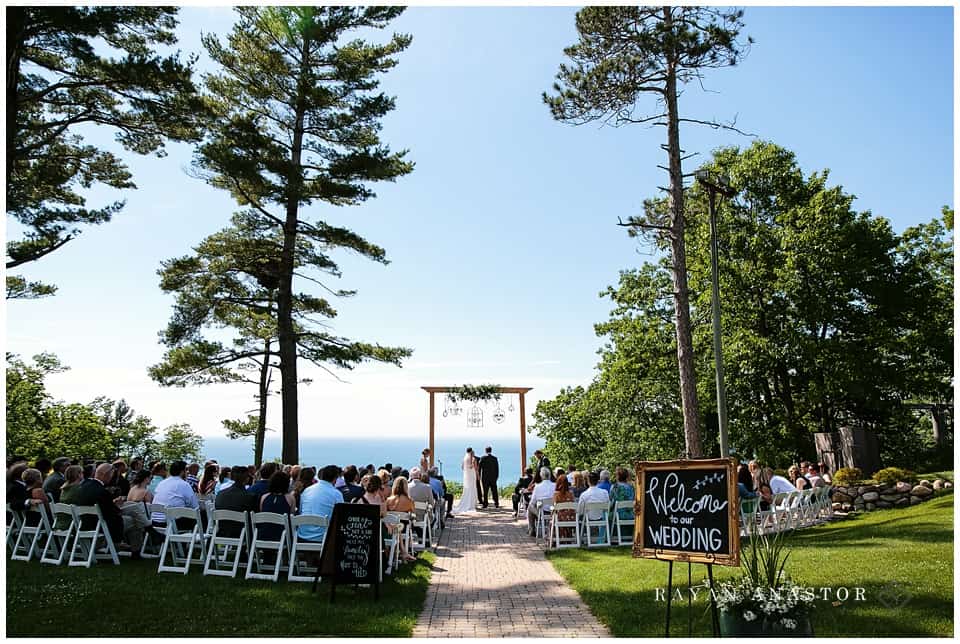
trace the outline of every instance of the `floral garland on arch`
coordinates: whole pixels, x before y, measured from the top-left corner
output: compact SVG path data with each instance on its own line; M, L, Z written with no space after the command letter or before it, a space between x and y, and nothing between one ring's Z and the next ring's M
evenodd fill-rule
M448 392L451 402L455 403L460 400L465 400L473 402L496 400L500 400L501 396L500 390L500 386L495 384L486 384L482 385L464 385L460 387L452 388Z

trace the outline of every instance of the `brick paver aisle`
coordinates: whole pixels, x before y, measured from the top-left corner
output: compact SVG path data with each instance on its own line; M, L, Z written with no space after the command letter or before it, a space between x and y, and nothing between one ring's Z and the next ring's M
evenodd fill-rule
M424 608L413 631L413 637L609 637L609 632L592 614L576 592L569 587L544 556L541 543L527 536L526 522L513 520L511 510L490 508L478 514L449 519L436 552L437 556Z

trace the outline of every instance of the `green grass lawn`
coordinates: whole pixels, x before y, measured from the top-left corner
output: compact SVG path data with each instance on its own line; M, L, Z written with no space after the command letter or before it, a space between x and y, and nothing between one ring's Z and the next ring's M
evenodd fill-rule
M818 601L812 622L817 636L883 636L896 635L953 636L953 494L946 494L926 503L904 509L873 512L798 531L788 539L793 548L786 568L794 579L805 586L850 588L848 601ZM562 550L548 554L557 571L576 589L597 617L617 636L664 636L665 603L656 601L655 588L666 588L668 563L632 558L628 548L592 550ZM709 604L702 593L692 605L693 635L710 635ZM673 604L671 635L687 635L687 602ZM674 564L674 585L686 586L687 566ZM715 566L715 577L722 579L739 575L739 569ZM705 565L693 565L693 584L699 584L706 575ZM855 587L865 588L865 601L853 602Z
M200 567L186 575L157 572L157 560L121 561L121 565L98 564L89 569L42 565L37 561L23 562L7 560L7 636L260 636L410 636L426 595L434 554L421 553L417 562L404 565L394 577L385 577L379 601L374 601L372 589L338 585L335 604L330 605L328 581L321 584L316 595L310 592L312 584L262 581L202 576Z

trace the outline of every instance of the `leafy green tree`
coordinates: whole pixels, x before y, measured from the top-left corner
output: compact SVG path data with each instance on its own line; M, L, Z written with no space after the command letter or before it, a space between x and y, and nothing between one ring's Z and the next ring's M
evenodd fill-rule
M61 456L84 458L109 459L114 452L114 447L109 432L95 412L87 406L77 403L56 403L44 409L50 429L39 438L39 448L36 456L45 456L52 459Z
M94 124L115 130L117 141L127 150L142 154L163 153L165 139L190 140L195 138L194 120L202 109L191 80L193 59L183 62L177 54L161 56L153 50L175 44L176 7L11 6L6 8L6 212L24 228L24 238L7 242L7 270L37 260L63 246L80 232L77 226L105 223L124 206L122 201L90 208L82 191L99 183L119 190L135 187L129 170L113 153L85 143L81 131ZM29 298L51 295L55 287L8 275L7 297Z
M662 188L669 194L668 211L628 219L631 234L646 230L668 243L671 259L677 356L686 451L692 458L702 454L697 386L691 324L685 241L684 171L680 137L680 123L698 123L740 131L733 126L681 116L678 103L681 86L702 78L705 69L737 65L745 49L737 40L742 28L742 11L703 7L604 6L583 8L575 19L580 41L564 50L572 65L561 64L553 94L543 96L555 119L578 125L599 120L611 125L642 124L665 126L667 141L669 188ZM635 115L641 98L655 97L659 109L652 114Z
M142 415L137 415L124 399L115 401L105 396L99 396L89 406L100 418L102 423L109 433L111 442L114 447L114 454L118 457L125 455L132 457L142 455L147 448L148 440L154 438L157 429L149 417Z
M295 318L297 297L294 287L299 244L313 248L313 259L306 267L339 276L339 269L328 253L340 247L385 264L385 251L349 230L306 219L306 207L317 201L336 206L358 205L374 195L369 183L394 179L413 171L403 152L393 153L380 139L381 119L394 108L394 99L377 92L378 76L396 65L395 56L409 46L410 36L395 35L384 45L346 37L359 31L383 28L404 9L395 7L238 7L238 20L225 45L212 35L203 37L208 53L225 71L205 79L216 116L208 138L198 150L197 167L212 185L227 190L253 216L282 240L276 259L276 327L281 369L284 462L298 462L298 340L311 337L318 347L314 362L324 362L327 353L346 349L341 341L315 325L298 329ZM355 343L345 364L368 358L397 363L410 351Z
M50 374L61 372L67 369L54 354L44 353L33 356L33 363L27 363L16 354L6 353L6 454L38 455L43 435L49 431L50 425L45 410L52 402L51 397L46 390L44 380Z
M193 431L189 424L184 423L167 426L163 431L163 439L157 444L155 452L151 451L157 459L162 460L168 463L175 460L198 461L203 460L203 439L200 435Z

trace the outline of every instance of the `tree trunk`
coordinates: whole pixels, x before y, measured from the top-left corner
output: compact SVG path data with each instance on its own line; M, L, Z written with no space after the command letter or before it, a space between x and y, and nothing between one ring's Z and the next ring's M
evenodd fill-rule
M666 103L668 119L668 146L670 185L671 217L669 236L671 245L676 337L686 453L688 458L696 458L702 455L699 427L699 416L689 303L685 242L683 178L679 134L676 69L671 62L668 67L666 87ZM672 28L672 7L664 7L664 22L668 31Z
M6 39L6 54L7 58L6 77L6 175L8 202L9 207L9 198L10 182L14 161L17 139L18 82L19 78L21 55L21 49L23 45L23 34L25 27L25 8L12 6L5 9L7 21Z
M259 390L259 412L257 429L254 438L255 464L258 469L262 465L263 453L266 426L269 389L271 381L271 369L270 365L271 347L271 342L268 338L264 344L264 351L263 362L261 366Z
M305 33L302 50L301 77L297 87L295 122L291 148L291 165L287 179L286 212L283 230L284 234L279 268L280 276L278 295L278 332L282 393L282 462L286 464L298 464L298 415L297 337L293 322L293 303L292 288L299 202L302 179L301 163L306 105L305 73L309 65L309 39Z

